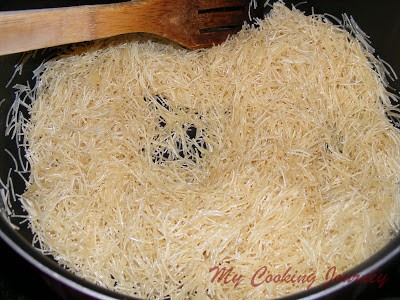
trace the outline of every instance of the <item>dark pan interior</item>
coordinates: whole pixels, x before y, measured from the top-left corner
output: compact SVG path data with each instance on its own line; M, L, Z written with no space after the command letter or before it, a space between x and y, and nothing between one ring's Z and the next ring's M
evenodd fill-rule
M390 64L400 76L400 20L399 16L400 10L400 0L385 0L379 2L375 0L310 0L306 3L299 1L286 1L287 4L293 4L306 13L328 13L340 18L343 12L353 16L362 30L369 34L373 46L376 50L376 54ZM4 218L0 216L0 236L17 252L52 278L57 278L61 283L79 290L86 294L105 299L115 298L122 299L131 299L106 290L78 278L62 268L49 257L45 257L39 253L31 246L32 234L26 223L20 224L20 219L12 217L11 221L20 227L19 231L12 229ZM5 99L0 106L0 156L0 177L5 183L10 168L14 168L14 162L4 149L8 149L13 155L18 156L18 151L15 141L4 135L7 114L13 102L15 91L11 88L16 82L25 83L32 80L32 71L44 60L54 56L60 50L55 48L44 51L40 51L26 62L21 75L17 75L12 83L7 88L6 85L14 72L14 68L20 59L22 54L0 56L0 100ZM364 274L372 272L384 266L400 255L400 235L399 235L378 253L360 265L349 272ZM65 6L94 3L90 1L42 1L29 1L18 0L0 2L0 10L7 10L33 8ZM287 298L292 299L313 295L317 297L328 297L337 298L339 292L354 294L354 289L351 285L339 284L326 289L319 286ZM12 174L14 193L22 194L25 188L24 182L17 174ZM400 79L389 82L391 91L399 94L400 88ZM18 215L25 214L18 202L12 202L14 213ZM107 3L119 1L96 1L96 3ZM21 111L28 117L27 112Z

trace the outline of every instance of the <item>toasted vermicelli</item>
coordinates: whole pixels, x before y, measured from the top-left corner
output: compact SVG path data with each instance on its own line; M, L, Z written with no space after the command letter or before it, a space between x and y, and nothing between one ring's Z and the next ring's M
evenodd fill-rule
M308 287L309 283L298 281L251 285L251 277L264 265L272 274L282 274L289 268L296 274L315 274L315 285L324 281L327 270L333 266L340 273L368 258L387 243L399 230L400 134L387 118L387 113L394 111L390 101L397 98L385 90L385 72L378 60L373 57L368 41L352 19L346 17L343 26L334 25L323 15L307 16L278 2L268 16L255 27L249 26L223 44L207 50L192 52L169 45L129 38L94 43L47 62L41 66L28 121L23 128L31 174L27 189L21 199L29 215L30 223L43 252L52 254L58 262L86 279L116 291L145 298L185 298L250 299L282 296ZM215 266L231 268L244 279L236 285L213 279ZM344 28L350 25L354 30L349 32Z

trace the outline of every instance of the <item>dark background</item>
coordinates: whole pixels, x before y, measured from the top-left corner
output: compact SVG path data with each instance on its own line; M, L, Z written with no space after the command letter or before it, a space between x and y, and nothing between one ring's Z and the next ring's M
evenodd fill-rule
M400 74L400 0L325 0L309 0L307 5L299 5L298 8L307 12L307 7L314 6L316 14L326 12L340 17L343 12L352 15L362 29L369 34L377 55L386 61ZM61 299L45 281L41 273L19 256L0 239L0 300L24 300L47 299L57 300ZM358 296L352 299L400 299L400 257L379 272L389 275L389 280L381 289L375 284L360 286ZM94 1L84 0L33 0L29 1L23 0L6 1L0 0L0 11L48 7L67 6L81 4L96 4L118 2L118 0L98 0ZM399 79L390 84L400 91ZM301 1L285 1L289 3L297 3Z

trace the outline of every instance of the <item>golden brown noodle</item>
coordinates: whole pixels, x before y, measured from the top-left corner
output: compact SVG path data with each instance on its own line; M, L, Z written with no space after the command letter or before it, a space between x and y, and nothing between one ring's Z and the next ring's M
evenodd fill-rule
M29 144L28 155L32 170L29 188L23 197L35 232L44 252L53 254L56 260L84 278L123 293L149 298L160 298L169 294L173 299L188 297L225 299L275 297L305 289L308 283L269 283L254 287L248 282L255 271L264 265L274 274L283 274L288 267L298 274L316 273L314 285L323 281L329 267L336 266L338 274L366 259L387 243L399 228L400 135L385 116L391 95L386 92L379 74L371 68L376 61L363 45L344 30L320 16L305 16L278 3L258 28L247 28L222 45L200 52L190 52L151 42L121 41L105 45L100 42L77 53L49 61L41 78L26 135ZM219 264L232 267L246 279L235 288L232 284L212 282L213 273L208 270Z

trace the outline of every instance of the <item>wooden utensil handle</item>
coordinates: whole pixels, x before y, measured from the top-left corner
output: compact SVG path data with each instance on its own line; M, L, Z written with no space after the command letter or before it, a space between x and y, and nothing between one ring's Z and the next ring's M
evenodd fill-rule
M151 12L155 8L150 5L146 5L147 1L136 1L112 4L98 5L90 5L62 8L40 9L6 12L0 12L0 55L13 53L65 44L92 40L133 32L149 32L149 25L153 22L157 23L157 15L153 16Z

